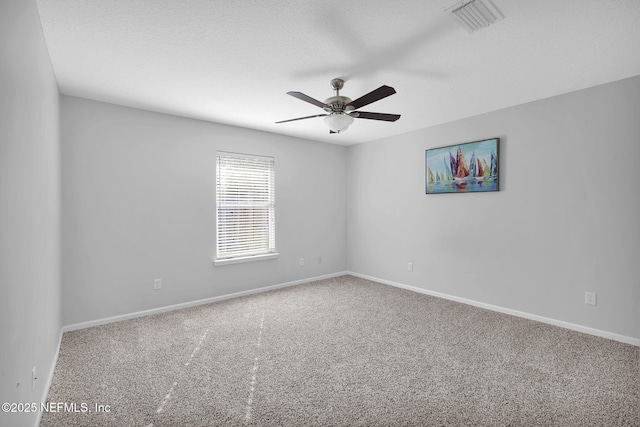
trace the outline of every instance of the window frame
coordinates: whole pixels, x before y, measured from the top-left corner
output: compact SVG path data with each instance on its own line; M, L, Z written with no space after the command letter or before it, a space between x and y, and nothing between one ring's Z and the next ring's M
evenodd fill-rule
M216 236L214 265L222 265L264 260L277 258L279 255L276 249L275 240L275 157L269 156L223 151L216 151L216 157L215 216ZM220 214L222 209L235 209L239 209L249 207L268 208L268 214L267 243L264 251L256 251L252 253L232 254L224 256L220 256ZM232 164L233 159L252 161L263 161L270 165L269 176L264 184L268 189L268 202L257 203L253 200L248 200L239 204L229 204L225 205L221 200L222 170L221 161L225 159Z

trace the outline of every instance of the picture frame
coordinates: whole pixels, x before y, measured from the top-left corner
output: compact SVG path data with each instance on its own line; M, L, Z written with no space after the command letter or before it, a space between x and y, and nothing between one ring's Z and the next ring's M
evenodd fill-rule
M499 146L500 138L492 138L425 150L425 194L486 192L499 191Z

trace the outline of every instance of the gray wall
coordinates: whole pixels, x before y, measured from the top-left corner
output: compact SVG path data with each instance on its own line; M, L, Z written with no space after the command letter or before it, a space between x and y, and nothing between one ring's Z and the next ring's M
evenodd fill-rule
M267 133L155 113L71 97L63 96L61 102L63 218L63 323L68 325L217 296L344 271L346 267L346 148ZM215 254L215 150L274 156L276 164L276 247L280 255L278 259L214 267L212 260ZM162 290L153 291L153 278L162 278ZM300 257L306 258L305 266L298 265Z
M637 338L640 334L640 226L640 198L636 186L640 144L640 76L630 79L362 145L346 148L209 123L201 122L63 96L61 123L57 87L44 41L35 1L5 0L0 3L0 369L0 402L39 402L45 399L47 381L52 373L61 326L349 270L379 278ZM216 149L276 156L277 247L281 255L277 260L214 267L214 162ZM424 149L495 136L502 137L501 160L502 189L499 193L424 196ZM37 414L0 414L0 425L32 426ZM584 290L598 292L598 307L583 304ZM152 291L152 279L163 278L163 290ZM34 392L31 388L31 367L39 371ZM308 260L304 267L297 265L300 256ZM414 262L414 272L407 271L407 262ZM63 243L60 238L61 204Z
M45 386L52 371L61 328L60 311L60 236L59 121L58 90L43 37L35 1L3 0L0 4L0 402L39 402L44 398ZM32 426L36 421L36 414L8 414L0 411L0 426ZM34 391L31 390L31 371L34 365L37 369L38 378Z
M640 76L613 83L490 113L370 143L350 147L348 153L348 269L354 272L432 291L636 338L640 338L640 225L640 193L638 189L638 165L640 161ZM492 193L425 195L425 149L482 139L501 137L501 191ZM598 292L598 306L584 305L584 291ZM414 271L408 271L407 262L414 262Z

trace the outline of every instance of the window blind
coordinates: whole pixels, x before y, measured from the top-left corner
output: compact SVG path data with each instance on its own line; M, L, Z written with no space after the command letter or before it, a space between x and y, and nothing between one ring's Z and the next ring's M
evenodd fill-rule
M217 218L217 259L225 259L275 253L275 228L274 159L270 157L255 156L220 152L217 155L216 192Z

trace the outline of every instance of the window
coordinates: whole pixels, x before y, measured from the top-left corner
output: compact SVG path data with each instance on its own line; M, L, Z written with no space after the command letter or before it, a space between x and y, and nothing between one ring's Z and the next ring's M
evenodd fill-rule
M216 189L217 225L217 252L215 264L222 264L276 257L275 238L274 158L223 152L218 152L217 157Z

